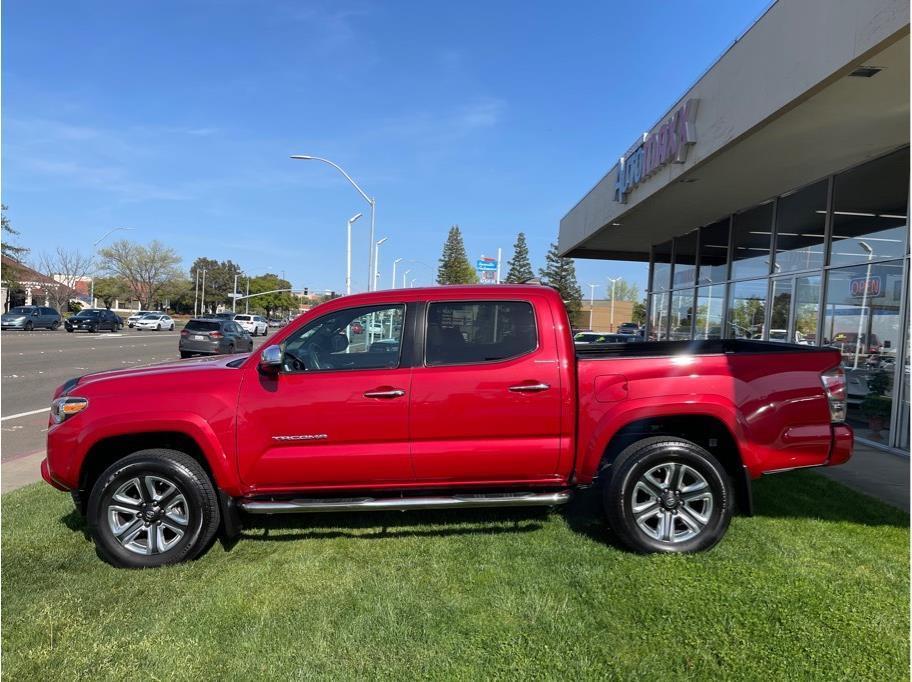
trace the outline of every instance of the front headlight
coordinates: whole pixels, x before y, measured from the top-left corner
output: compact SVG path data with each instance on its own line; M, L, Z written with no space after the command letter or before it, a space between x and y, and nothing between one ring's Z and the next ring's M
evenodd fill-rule
M88 406L88 400L80 397L65 396L55 399L52 403L50 412L54 422L58 424L80 412Z

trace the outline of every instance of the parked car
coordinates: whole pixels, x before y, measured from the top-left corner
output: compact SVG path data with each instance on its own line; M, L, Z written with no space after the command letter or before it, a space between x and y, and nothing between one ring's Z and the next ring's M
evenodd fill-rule
M105 330L116 332L122 327L122 320L110 310L102 309L84 309L75 315L65 319L64 324L66 331L71 333L80 330L92 333Z
M168 314L152 313L144 316L135 322L135 326L138 331L147 330L161 331L163 330L174 331L175 325L173 320Z
M286 325L286 321L280 319L272 318L267 321L269 328L280 328Z
M129 328L133 328L138 320L149 314L153 314L157 313L161 314L160 311L149 311L141 310L127 317L127 323Z
M199 355L232 354L238 352L250 352L253 348L253 341L249 333L232 320L216 319L191 319L180 333L179 350L181 358L186 358Z
M18 306L3 314L0 318L0 329L16 329L28 331L38 328L44 328L55 330L61 325L62 317L58 311L50 307L34 306Z
M618 325L617 333L622 334L636 334L640 331L640 327L637 323L633 322L625 322Z
M152 567L192 559L206 550L220 529L227 538L239 535L240 509L250 514L559 505L598 480L608 523L619 541L637 552L693 552L712 548L725 533L734 510L751 513L751 479L784 470L839 464L850 458L854 434L845 422L845 379L838 350L733 339L574 346L560 293L545 286L504 285L401 289L348 296L321 304L278 333L273 343L255 354L114 370L73 378L58 388L53 397L42 477L57 489L70 491L102 558L117 566ZM350 346L344 330L367 310L410 321L399 336L400 353Z
M627 343L641 340L638 336L631 334L610 333L596 332L579 332L574 337L574 344L619 343Z
M268 326L265 319L261 315L243 314L236 314L233 320L253 336L264 335L268 335Z

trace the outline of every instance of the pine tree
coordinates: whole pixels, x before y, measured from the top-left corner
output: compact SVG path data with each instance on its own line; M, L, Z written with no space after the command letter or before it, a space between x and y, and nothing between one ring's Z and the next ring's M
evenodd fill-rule
M468 259L461 233L457 225L453 225L449 231L439 263L437 283L441 285L456 284L473 284L478 282L477 274Z
M519 232L514 246L513 257L508 263L509 269L505 281L508 283L522 283L534 278L534 273L529 258L529 254L525 236L523 232Z
M574 259L560 257L557 244L552 243L546 256L546 266L539 270L543 283L553 287L558 290L565 305L572 322L576 322L576 317L580 312L582 304L582 293L576 278Z

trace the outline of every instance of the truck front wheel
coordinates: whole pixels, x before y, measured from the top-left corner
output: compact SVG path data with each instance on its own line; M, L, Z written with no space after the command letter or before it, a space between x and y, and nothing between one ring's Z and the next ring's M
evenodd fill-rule
M655 437L636 441L619 454L604 492L604 505L610 526L621 541L632 550L643 553L691 553L710 549L724 536L730 521L733 505L731 482L724 468L713 455L695 443L676 437Z
M101 557L114 566L128 568L146 568L178 563L195 558L210 546L220 522L220 514L215 488L201 465L186 453L166 449L149 449L134 453L112 464L98 479L92 488L88 503L87 518L91 534Z

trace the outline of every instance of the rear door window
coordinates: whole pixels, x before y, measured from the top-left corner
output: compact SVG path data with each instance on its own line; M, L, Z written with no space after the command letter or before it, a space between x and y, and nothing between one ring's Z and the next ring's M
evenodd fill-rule
M521 356L534 350L538 347L537 330L532 304L524 301L454 302L429 303L425 341L425 363L430 366L483 363L502 361Z

